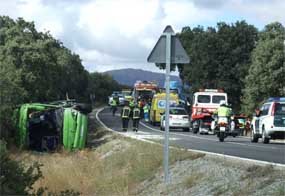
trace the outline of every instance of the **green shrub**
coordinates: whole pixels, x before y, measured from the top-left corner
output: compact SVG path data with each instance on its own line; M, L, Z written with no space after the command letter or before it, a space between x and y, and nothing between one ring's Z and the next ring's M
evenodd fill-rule
M1 166L0 175L1 175L0 180L0 194L3 195L28 195L33 192L33 188L32 187L35 182L39 179L43 177L40 168L41 165L36 162L32 165L27 168L25 168L23 164L19 162L12 160L8 155L8 153L6 149L6 143L2 140L0 140L0 164L1 162L0 168ZM41 193L45 190L42 188L38 190L33 194L41 195Z

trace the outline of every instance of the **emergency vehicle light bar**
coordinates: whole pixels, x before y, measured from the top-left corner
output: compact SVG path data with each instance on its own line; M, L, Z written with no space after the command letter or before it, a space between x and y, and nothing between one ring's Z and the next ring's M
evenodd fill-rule
M272 97L268 98L267 102L280 101L285 101L285 97Z
M224 90L222 89L199 89L199 92L224 92Z

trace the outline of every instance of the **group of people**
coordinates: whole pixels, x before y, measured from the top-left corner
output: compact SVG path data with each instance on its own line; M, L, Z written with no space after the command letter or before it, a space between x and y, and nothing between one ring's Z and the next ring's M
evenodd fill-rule
M149 116L150 106L149 102L146 101L142 99L138 99L138 103L136 104L133 98L129 101L126 100L124 106L121 111L122 126L122 130L125 132L127 131L129 124L130 118L133 122L132 128L133 126L133 131L137 132L139 128L139 122L141 118L144 118L147 123L149 120ZM111 103L111 109L114 117L117 110L118 101L115 99L113 99Z

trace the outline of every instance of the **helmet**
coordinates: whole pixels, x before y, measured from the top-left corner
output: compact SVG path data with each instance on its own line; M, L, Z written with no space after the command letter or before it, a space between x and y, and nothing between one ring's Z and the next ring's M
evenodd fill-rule
M220 103L220 105L226 105L226 101L225 100L221 100Z

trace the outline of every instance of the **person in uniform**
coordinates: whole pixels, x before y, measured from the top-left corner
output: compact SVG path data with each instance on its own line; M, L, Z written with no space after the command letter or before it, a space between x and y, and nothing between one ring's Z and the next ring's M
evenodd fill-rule
M137 132L138 131L140 116L140 108L137 106L136 105L133 109L132 115L133 125L133 131Z
M122 109L121 113L122 123L122 127L123 131L125 131L126 132L128 128L129 121L131 110L130 106L129 108L129 103L127 102L125 102L125 106Z
M147 102L143 108L144 114L144 118L147 123L149 120L149 110L150 108Z
M114 99L112 99L111 103L111 107L113 116L115 116L115 112L117 111L117 101Z

